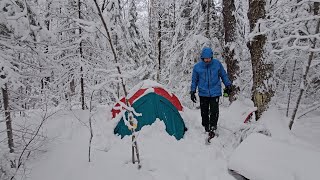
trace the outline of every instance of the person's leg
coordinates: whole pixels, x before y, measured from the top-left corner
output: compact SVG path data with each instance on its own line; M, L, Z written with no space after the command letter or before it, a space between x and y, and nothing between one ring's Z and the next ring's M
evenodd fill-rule
M210 119L209 123L210 129L216 130L217 129L217 125L219 117L219 97L211 97L210 100Z
M207 97L204 97L200 96L200 105L201 113L202 121L202 125L205 129L206 132L210 131L209 130L209 99L211 98Z

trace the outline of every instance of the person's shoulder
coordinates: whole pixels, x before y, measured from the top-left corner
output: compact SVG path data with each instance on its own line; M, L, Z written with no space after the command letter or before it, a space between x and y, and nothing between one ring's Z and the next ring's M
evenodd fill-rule
M203 61L200 61L198 62L193 66L197 67L201 66L203 63Z
M212 61L212 62L217 63L222 63L217 59L213 58Z
M212 63L216 66L220 66L221 64L221 62L217 59L212 59Z

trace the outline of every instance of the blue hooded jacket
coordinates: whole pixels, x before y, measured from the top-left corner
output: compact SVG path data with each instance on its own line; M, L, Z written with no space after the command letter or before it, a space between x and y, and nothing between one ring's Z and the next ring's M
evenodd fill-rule
M217 59L213 59L213 52L211 48L206 47L202 49L201 58L200 62L199 62L195 64L193 69L192 76L191 91L196 92L197 87L198 89L199 93L199 96L210 97L222 96L221 89L221 84L220 77L226 87L231 85L232 84L228 77L228 76L221 63ZM206 63L202 60L205 58L212 58L212 62Z

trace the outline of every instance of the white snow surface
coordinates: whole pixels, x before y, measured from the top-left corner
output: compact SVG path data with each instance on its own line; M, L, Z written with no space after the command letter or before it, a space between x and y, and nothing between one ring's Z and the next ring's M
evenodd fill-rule
M216 179L231 180L235 180L232 176L228 174L227 165L224 153L221 149L223 143L218 139L210 145L205 145L205 140L206 136L201 125L199 110L190 110L186 109L184 113L185 122L189 129L186 133L184 139L177 141L174 137L167 134L164 123L158 120L150 126L145 126L137 134L137 141L140 153L142 167L139 171L136 164L132 164L131 159L131 137L127 136L121 139L113 134L113 130L116 124L114 120L110 120L110 114L105 108L101 108L94 116L94 134L92 154L92 161L88 163L88 153L89 131L79 120L86 123L88 120L88 113L80 110L73 111L78 118L69 113L63 114L49 122L47 126L53 128L48 130L48 135L55 140L47 148L47 152L43 153L40 158L35 159L32 164L31 172L29 178L33 180L59 180L63 179L70 180L84 180L93 179L97 180L114 179L131 179L148 180L152 179L156 180L171 179L178 180L193 179L212 180Z
M132 97L134 94L135 93L140 89L147 89L155 87L159 87L164 88L163 85L160 84L154 81L150 80L145 80L141 82L136 85L132 88L131 89L128 94L127 97L128 99Z
M162 180L166 179L181 180L234 180L235 178L229 174L228 167L229 159L236 159L239 164L246 164L243 172L251 172L250 167L261 167L254 163L258 158L262 159L270 157L263 154L263 145L258 145L248 149L260 149L257 154L249 153L245 154L253 163L246 163L236 148L234 141L234 133L241 124L241 114L244 109L251 107L239 102L229 107L220 106L220 116L218 128L219 136L213 139L210 145L205 144L206 135L201 124L200 109L191 110L185 107L181 114L188 129L183 139L179 141L166 133L164 123L158 120L152 125L143 127L141 131L137 132L137 142L139 148L142 168L138 169L136 164L131 163L131 137L127 136L122 139L112 133L117 122L111 119L110 107L99 107L92 117L94 134L92 147L91 162L88 162L88 147L90 134L88 127L89 112L80 110L65 111L51 117L46 123L43 130L49 139L47 145L42 147L43 151L29 162L30 169L27 169L27 178L33 180L93 180L117 179ZM316 133L296 141L287 140L294 137L298 139L302 133L309 132L312 127L315 133L320 127L312 126L301 128L297 124L295 134L283 133L287 136L278 135L278 137L287 137L282 139L275 136L278 144L285 143L289 145L277 147L280 154L289 150L290 154L282 155L285 160L291 163L290 167L281 166L284 162L276 162L281 159L268 159L263 163L274 165L285 172L289 169L303 166L308 167L314 162L312 158L317 159L316 147L312 150L306 144L311 140L316 143L320 136ZM275 120L273 125L262 124L262 126L272 129L279 124L275 119L281 119L281 114L276 114L274 110L270 112ZM305 179L319 179L312 173L302 177L298 170L295 178L309 177ZM264 175L264 172L258 173L263 169L257 169L256 177ZM262 144L273 144L267 139L263 138ZM291 160L286 160L293 155L297 156ZM292 178L289 174L283 179ZM299 165L299 161L306 162ZM268 119L269 115L264 118ZM243 145L244 141L239 148Z
M254 180L305 180L318 179L320 166L320 151L315 151L291 144L257 133L252 134L242 142L232 155L229 162L229 168L235 171L249 179Z

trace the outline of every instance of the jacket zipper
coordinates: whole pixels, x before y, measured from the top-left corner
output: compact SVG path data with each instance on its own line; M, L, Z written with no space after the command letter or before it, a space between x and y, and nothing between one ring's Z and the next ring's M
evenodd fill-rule
M209 93L209 97L211 97L210 88L210 77L209 79L210 75L208 72L209 69L207 65L207 67L208 81L208 87ZM209 72L210 72L210 71L209 70Z

